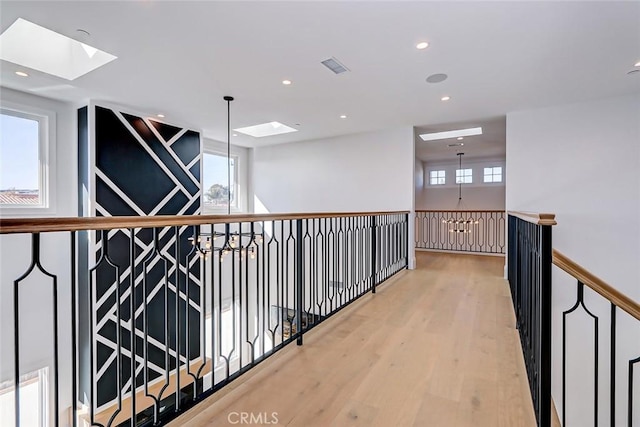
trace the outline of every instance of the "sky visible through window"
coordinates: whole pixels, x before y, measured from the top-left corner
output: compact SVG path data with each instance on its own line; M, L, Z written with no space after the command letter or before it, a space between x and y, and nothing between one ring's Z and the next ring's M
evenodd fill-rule
M228 202L228 194L226 193L228 186L228 178L227 173L228 169L227 156L210 153L204 153L203 158L203 183L204 203L209 205L218 206L227 206ZM231 172L232 206L235 205L235 164L235 160L232 156L231 161ZM212 186L218 187L213 189Z
M205 153L203 156L203 183L209 186L216 183L227 186L227 160L226 156L216 155Z
M19 190L38 190L39 184L39 150L38 121L27 119L6 114L0 114L0 190L14 189Z

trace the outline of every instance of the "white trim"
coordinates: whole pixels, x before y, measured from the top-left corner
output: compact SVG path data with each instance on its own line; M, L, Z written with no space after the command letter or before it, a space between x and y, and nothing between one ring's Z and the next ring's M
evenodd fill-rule
M429 169L428 172L428 185L431 186L441 186L446 185L446 169L442 168L438 168L440 169ZM431 176L434 171L436 174L435 178ZM436 180L436 183L432 182L432 178ZM438 182L441 178L444 182ZM440 172L442 172L442 176L440 178Z
M237 206L231 206L231 213L248 212L248 169L249 165L247 148L231 145L230 150L231 157L235 159L235 177ZM203 138L203 144L202 155L207 154L213 154L227 157L227 148L226 143ZM205 195L203 167L204 167L204 159L201 160L201 181L203 181L202 196L201 206L203 214L227 214L227 207L214 208L205 205L204 200Z
M483 158L469 158L463 165L463 169L473 169L473 183L464 183L465 188L478 187L497 187L506 185L506 167L504 158L487 157ZM424 174L424 187L426 190L445 189L449 189L459 186L455 182L455 171L460 167L457 159L452 159L448 161L443 161L423 162ZM483 171L484 167L495 167L497 166L502 167L502 182L488 183L483 182ZM447 178L444 185L429 185L429 171L434 170L442 170L446 170Z
M504 172L503 174L504 166L486 166L482 168L483 172L482 177L483 175L483 183L490 184L501 184L504 179ZM496 173L495 169L500 169L500 173ZM500 181L496 180L496 176L500 176ZM490 173L487 173L486 169L490 169ZM487 180L487 177L490 177L490 180Z
M112 110L116 116L127 129L134 138L138 141L140 145L149 155L156 163L165 173L168 178L183 192L185 196L189 197L191 195L184 187L180 182L162 161L158 156L148 145L140 135L127 120L123 117L122 113L118 111Z
M39 130L39 145L38 149L39 167L39 184L40 205L0 205L0 217L41 216L53 216L56 212L56 126L57 115L55 111L2 100L0 104L0 108L5 114L37 121Z

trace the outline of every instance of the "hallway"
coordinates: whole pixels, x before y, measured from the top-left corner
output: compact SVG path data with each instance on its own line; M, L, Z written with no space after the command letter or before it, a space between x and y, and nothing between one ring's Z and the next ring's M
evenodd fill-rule
M294 426L360 425L364 426L493 427L536 426L507 284L503 277L504 258L499 257L417 252L418 269L400 273L380 287L376 295L368 294L304 336L304 346L290 345L222 390L169 425L211 426L244 424Z

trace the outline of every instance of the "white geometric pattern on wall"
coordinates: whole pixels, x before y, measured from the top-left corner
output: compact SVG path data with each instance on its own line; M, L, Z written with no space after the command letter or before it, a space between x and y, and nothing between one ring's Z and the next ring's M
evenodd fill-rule
M198 255L189 256L192 246L188 239L193 233L193 227L167 227L156 229L135 229L134 235L135 272L130 269L130 230L113 230L108 233L108 258L102 258L103 244L100 232L96 232L91 252L95 268L88 278L91 289L93 362L91 363L96 391L96 409L114 404L116 398L131 392L131 296L130 275L134 277L134 291L136 351L135 366L136 388L140 387L146 374L147 382L162 381L168 370L176 369L177 345L180 349L180 362L183 366L200 355L200 334L198 321L201 311L200 261ZM92 192L88 198L91 208L90 215L100 216L195 215L201 212L200 162L201 156L200 136L197 132L161 123L96 105L93 118L95 139L91 145L90 179ZM180 263L176 262L176 233L179 237ZM121 337L121 353L119 358L117 349L118 329ZM180 325L180 342L176 343L176 324ZM118 370L123 373L118 394ZM191 320L187 331L186 312ZM120 291L120 305L115 302ZM177 264L181 270L176 274ZM179 299L176 309L176 294Z

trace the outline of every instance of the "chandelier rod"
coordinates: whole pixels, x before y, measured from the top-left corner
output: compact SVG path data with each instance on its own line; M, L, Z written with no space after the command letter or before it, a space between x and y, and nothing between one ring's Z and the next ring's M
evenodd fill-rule
M462 156L465 154L463 153L457 153L457 154L459 158L459 165L460 175L461 175L458 182L459 188L459 203L460 203L462 199L462 195L461 191L463 179L464 173L463 175L461 164L462 166L461 160L462 162Z
M231 169L230 146L230 102L235 99L231 96L224 96L223 98L227 103L227 170L228 186L227 190L228 194L228 204L227 208L228 214L230 214L231 208Z

